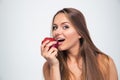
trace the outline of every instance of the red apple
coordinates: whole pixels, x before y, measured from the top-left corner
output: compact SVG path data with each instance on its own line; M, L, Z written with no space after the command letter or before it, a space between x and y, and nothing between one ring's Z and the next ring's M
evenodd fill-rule
M41 42L43 43L47 40L53 41L57 41L55 39L50 37L45 37L47 38L43 38L45 39ZM58 41L57 43L52 45L50 48L53 47L58 48Z

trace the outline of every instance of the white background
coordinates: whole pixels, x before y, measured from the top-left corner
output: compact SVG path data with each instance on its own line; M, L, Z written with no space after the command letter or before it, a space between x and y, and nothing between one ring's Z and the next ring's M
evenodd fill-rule
M90 32L92 38L97 47L101 50L107 54L112 57L116 65L119 75L120 77L120 34L120 4L120 0L0 0L0 80L43 80L42 67L45 60L40 54L40 44L43 38L50 35L50 33L51 21L53 16L56 12L57 11L65 7L72 7L78 9L83 12L85 16L88 28Z

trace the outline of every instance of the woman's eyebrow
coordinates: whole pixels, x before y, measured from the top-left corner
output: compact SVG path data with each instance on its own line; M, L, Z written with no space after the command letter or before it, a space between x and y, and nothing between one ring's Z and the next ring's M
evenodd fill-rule
M69 22L64 22L60 24L67 24L65 23L69 24Z
M63 25L67 23L68 24L70 24L70 22L63 22L59 25ZM53 23L53 26L57 26L57 24L55 23Z

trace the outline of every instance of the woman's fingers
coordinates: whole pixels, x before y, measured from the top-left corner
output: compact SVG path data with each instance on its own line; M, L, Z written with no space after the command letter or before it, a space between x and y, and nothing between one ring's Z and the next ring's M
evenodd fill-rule
M54 47L50 47L52 48L49 50L49 55L52 59L52 57L56 57L58 53L58 49Z
M49 42L49 40L45 41L45 42L41 44L41 51L43 51L46 46Z
M41 46L41 55L44 57L48 57L48 55L52 54L54 52L56 54L54 51L58 49L51 47L53 44L56 44L56 41L49 42L51 41L48 40L44 42Z
M57 41L52 41L52 42L48 40L44 42L41 44L41 55L52 65L58 64L59 62L57 58L56 58L58 51L58 49L51 45L53 45L57 43Z

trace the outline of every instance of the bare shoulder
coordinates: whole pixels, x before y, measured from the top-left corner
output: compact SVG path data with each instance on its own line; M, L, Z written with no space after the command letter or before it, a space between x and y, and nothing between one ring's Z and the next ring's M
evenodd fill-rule
M113 80L118 80L118 74L116 66L114 61L110 56L109 58L109 66L110 74L109 72L110 78L108 79Z
M98 61L103 61L108 63L110 67L111 66L115 66L114 60L109 56L105 54L98 54Z
M43 71L47 69L49 69L49 65L48 62L45 62L43 66Z
M106 63L106 64L110 66L108 67L115 66L115 64L112 58L109 56L105 54L98 54L98 62Z
M107 68L109 64L109 59L110 59L108 55L101 53L99 54L98 54L97 58L98 62L102 67Z
M98 54L98 61L104 71L110 73L109 74L109 80L118 80L118 75L117 71L116 66L113 59L109 56L105 54ZM108 71L109 71L110 72L108 72Z
M98 54L97 58L98 56L98 60L102 60L107 61L109 60L109 56L105 54Z
M43 66L43 72L44 78L45 80L49 80L50 72L50 68L48 62L45 62Z

